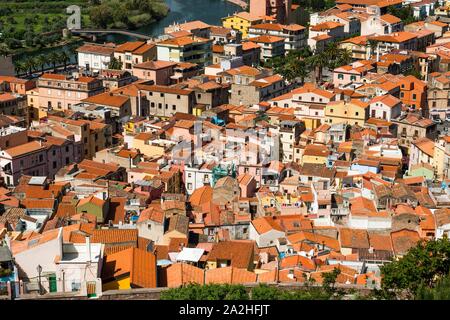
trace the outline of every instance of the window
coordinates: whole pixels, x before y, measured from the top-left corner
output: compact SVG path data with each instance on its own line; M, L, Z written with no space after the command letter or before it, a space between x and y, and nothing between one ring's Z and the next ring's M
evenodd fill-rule
M158 103L158 108L161 109L162 109L162 103Z
M172 110L176 110L176 105L172 105Z
M52 165L54 170L55 168L56 170L57 164L57 162L55 161L54 160Z
M352 75L351 77L350 75L350 80L352 81L356 81L356 76Z
M404 93L402 91L400 94L401 99L402 98L404 98Z
M416 96L417 98L416 94L413 94L412 96L412 100L416 100Z
M68 156L67 158L66 156L65 160L65 164L68 165L70 161Z
M43 155L39 155L39 161L42 162L43 160Z
M180 95L177 95L177 99L180 99L181 98Z
M333 113L333 109L330 109L330 113Z
M339 80L343 80L344 79L344 75L342 74L338 74L338 78Z
M188 183L187 185L187 189L190 190L192 190L192 183Z
M56 156L56 150L53 150L52 153L53 156Z
M200 99L201 99L201 94L197 94L197 98Z
M147 226L148 230L151 230L152 225L150 224L152 223L148 223Z
M359 114L359 112L355 112L355 115L358 116Z
M188 178L191 178L192 176L192 174L190 173L188 173Z
M160 93L160 97L164 97L164 93Z
M153 102L151 102L151 108L154 108L155 107L155 103Z
M81 284L82 283L73 281L72 284L72 292L80 291L81 289Z

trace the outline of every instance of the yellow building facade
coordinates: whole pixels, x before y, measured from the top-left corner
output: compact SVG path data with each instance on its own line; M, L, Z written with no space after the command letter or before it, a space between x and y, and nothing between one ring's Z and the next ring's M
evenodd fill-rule
M262 23L263 21L262 19L253 16L246 12L241 12L234 15L228 17L222 18L222 23L223 27L232 29L237 30L241 32L243 38L248 38L248 31L250 26Z
M335 101L328 103L325 109L325 123L331 125L341 123L346 123L353 126L356 125L363 126L365 122L369 116L369 104L355 99L350 101Z

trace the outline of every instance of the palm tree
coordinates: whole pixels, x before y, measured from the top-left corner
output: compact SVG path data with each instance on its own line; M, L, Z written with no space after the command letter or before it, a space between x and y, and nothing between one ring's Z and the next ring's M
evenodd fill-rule
M299 62L294 65L294 70L296 74L297 77L301 79L301 85L303 85L306 77L309 75L310 71L309 67L305 60L300 60Z
M26 69L27 70L29 75L31 76L33 74L33 70L37 69L36 68L36 64L37 62L35 58L30 57L26 59L24 63L25 63Z
M345 65L350 63L353 59L353 56L351 51L347 49L340 49L340 52L338 60L341 64L341 65Z
M46 56L42 55L40 55L36 57L36 59L37 65L41 67L41 73L44 74L44 68L48 61Z
M329 44L328 44L324 52L325 56L326 56L328 61L327 66L328 69L333 70L338 67L342 66L339 56L341 55L341 50L336 43L331 43Z
M24 62L20 61L17 61L15 64L15 71L17 76L20 76L21 72L26 73L28 69L27 70L27 66Z
M368 39L369 49L370 47L370 52L368 56L369 60L371 57L377 49L378 44L376 40L370 39L369 41ZM375 54L376 56L376 53Z
M59 62L63 63L64 65L64 71L66 71L68 62L70 62L70 57L66 51L62 51L58 54L59 58Z
M56 67L59 61L59 56L57 52L56 51L52 51L48 56L49 61L53 66L53 71L56 72Z
M316 83L318 83L322 81L323 69L325 67L328 65L328 59L327 55L323 52L322 52L312 56L307 59L307 63L313 68L314 68L315 74L315 79Z

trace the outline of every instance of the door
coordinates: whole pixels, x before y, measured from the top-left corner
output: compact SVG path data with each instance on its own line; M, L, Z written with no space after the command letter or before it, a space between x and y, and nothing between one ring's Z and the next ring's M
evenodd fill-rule
M57 275L53 274L48 277L49 281L49 286L50 292L57 292L57 285L56 276Z
M87 282L87 295L89 298L98 296L96 294L96 282L94 281L89 281L91 282Z

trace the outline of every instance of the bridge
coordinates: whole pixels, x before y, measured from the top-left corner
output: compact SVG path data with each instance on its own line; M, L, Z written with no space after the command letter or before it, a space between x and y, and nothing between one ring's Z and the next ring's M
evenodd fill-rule
M105 34L119 34L128 36L133 37L139 39L148 40L152 39L152 37L148 35L136 32L120 29L74 29L70 30L72 34L81 34L79 35L86 34L96 35Z

